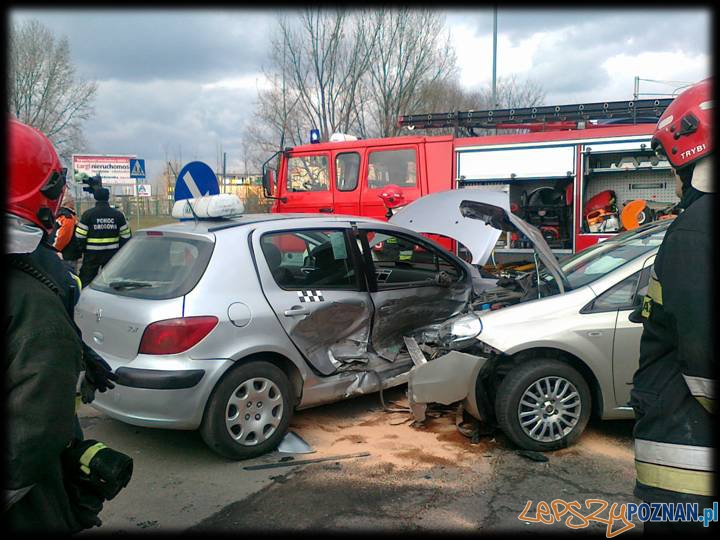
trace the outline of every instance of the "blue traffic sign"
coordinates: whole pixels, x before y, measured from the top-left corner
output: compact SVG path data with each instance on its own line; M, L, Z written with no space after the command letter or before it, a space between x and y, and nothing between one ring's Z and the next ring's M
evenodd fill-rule
M130 178L146 178L145 167L145 159L138 159L130 158Z
M192 198L197 198L206 195L216 195L220 192L217 178L211 167L202 162L196 161L187 164L181 169L176 180L174 192L174 197L176 201Z

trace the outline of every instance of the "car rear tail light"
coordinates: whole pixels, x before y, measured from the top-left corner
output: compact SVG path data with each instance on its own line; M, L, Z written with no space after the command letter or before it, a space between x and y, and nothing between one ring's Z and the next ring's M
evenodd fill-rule
M187 350L197 344L211 332L218 323L218 318L214 316L196 316L164 320L153 323L146 327L141 340L138 353L157 355L176 354Z

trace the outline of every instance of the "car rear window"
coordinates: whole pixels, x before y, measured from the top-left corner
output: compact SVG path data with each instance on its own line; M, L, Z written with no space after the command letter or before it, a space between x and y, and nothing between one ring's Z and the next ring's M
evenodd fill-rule
M212 254L214 243L208 239L169 236L163 233L156 233L152 235L135 235L111 260L92 283L90 287L96 290L124 296L147 299L169 299L185 295L195 287L205 270Z

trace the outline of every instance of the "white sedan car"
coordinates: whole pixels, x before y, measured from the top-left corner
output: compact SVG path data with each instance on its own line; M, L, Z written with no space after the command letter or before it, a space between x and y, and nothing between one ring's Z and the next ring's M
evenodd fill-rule
M543 451L564 447L576 441L583 431L592 412L603 419L634 418L629 403L633 375L638 365L642 323L630 321L632 312L639 306L646 291L653 261L671 220L658 221L616 236L558 262L537 230L515 217L505 208L485 204L485 194L470 194L442 194L434 203L439 215L451 215L444 224L423 222L423 209L413 209L412 203L392 219L394 223L413 226L419 232L430 232L451 236L453 227L469 227L475 221L479 237L489 224L497 230L521 232L534 241L540 263L537 270L499 281L497 287L487 289L473 302L472 311L454 320L458 336L454 344L456 350L429 362L420 358L409 379L409 396L420 420L424 415L423 404L462 401L468 414L482 421L497 424L510 439L522 448ZM465 347L457 353L464 329L468 329ZM443 196L448 204L447 212L441 213ZM483 251L488 246L481 243L473 254ZM459 210L466 223L451 214ZM472 325L473 317L481 323Z

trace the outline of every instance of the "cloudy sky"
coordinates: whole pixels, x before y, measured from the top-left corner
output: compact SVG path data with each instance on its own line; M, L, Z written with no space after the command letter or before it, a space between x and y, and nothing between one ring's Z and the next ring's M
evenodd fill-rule
M228 170L240 170L240 140L244 125L251 120L258 89L264 86L263 68L267 66L271 38L276 32L276 11L254 10L79 10L15 9L10 12L10 24L34 18L69 39L72 56L80 75L99 81L95 105L96 116L85 126L90 153L133 154L146 159L149 178L160 176L165 159L202 160L214 168L220 164L221 149L228 153ZM695 82L711 75L712 12L702 7L683 10L518 9L500 8L498 14L497 76L516 75L520 78L532 78L547 91L546 105L632 99L634 76L659 81ZM444 11L460 68L460 81L466 88L489 87L492 79L492 8ZM641 81L640 93L671 93L679 84Z

